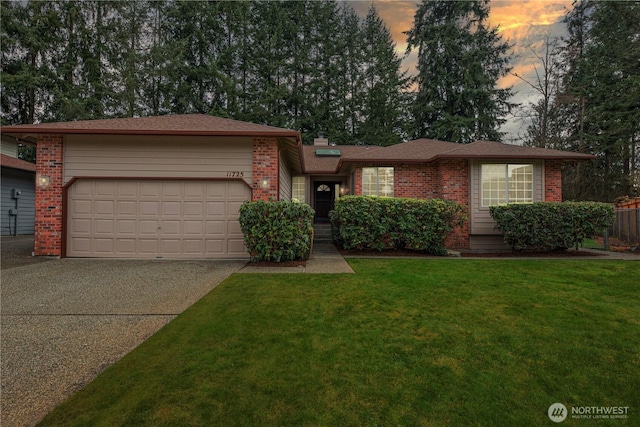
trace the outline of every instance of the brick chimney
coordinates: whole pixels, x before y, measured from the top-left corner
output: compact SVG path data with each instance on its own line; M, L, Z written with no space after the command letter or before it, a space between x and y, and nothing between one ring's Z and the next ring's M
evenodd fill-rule
M323 133L319 133L318 137L314 139L314 146L329 146L329 142L327 138L324 138L324 137Z

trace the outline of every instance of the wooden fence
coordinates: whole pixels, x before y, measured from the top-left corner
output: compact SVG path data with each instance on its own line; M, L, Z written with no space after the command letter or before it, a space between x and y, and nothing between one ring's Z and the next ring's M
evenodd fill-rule
M607 230L607 235L610 237L614 237L627 242L634 246L640 246L640 198L636 198L617 203L615 210L615 221L613 226Z

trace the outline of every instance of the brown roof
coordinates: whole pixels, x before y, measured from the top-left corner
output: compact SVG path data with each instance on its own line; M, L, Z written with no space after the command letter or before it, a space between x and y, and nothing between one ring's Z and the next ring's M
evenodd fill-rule
M0 162L1 166L21 170L33 172L37 171L36 170L36 164L32 163L4 154L0 154Z
M436 156L442 153L458 148L462 144L428 139L419 139L385 147L371 147L362 153L348 157L348 161L417 161L422 162L431 160Z
M308 146L302 146L303 150L304 168L306 173L337 173L344 162L398 163L423 163L448 158L483 159L546 159L569 160L586 160L594 158L594 155L564 151L506 144L489 141L479 141L469 144L463 144L427 139L419 139L387 147L345 146L325 147L341 150L341 157L320 157L315 155L315 149L324 147Z
M490 141L477 141L470 144L455 144L459 146L451 151L439 154L438 158L480 158L503 159L518 158L539 159L578 160L588 160L596 157L593 155L560 150L521 146Z
M300 141L300 133L293 130L251 123L201 114L190 114L186 115L173 115L130 118L122 118L34 124L3 126L1 132L14 135L27 135L37 133L80 134L174 135L215 136L259 136L290 137Z
M343 158L352 156L366 151L368 147L362 146L347 145L325 146L302 145L302 147L304 166L304 172L307 173L321 174L325 173L332 174L337 172ZM317 149L338 149L341 153L341 157L330 157L316 156L315 151ZM380 147L369 147L370 150L380 149Z

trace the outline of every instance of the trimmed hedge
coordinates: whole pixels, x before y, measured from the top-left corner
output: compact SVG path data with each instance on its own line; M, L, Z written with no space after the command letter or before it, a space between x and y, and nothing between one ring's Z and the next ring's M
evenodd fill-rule
M305 260L309 258L313 239L313 220L315 213L310 205L288 201L251 202L247 201L240 206L240 224L244 237L245 244L253 262L267 261L280 262L296 260Z
M445 256L444 240L451 231L466 220L465 207L457 203L437 199L423 200L403 198L391 198L367 196L345 196L336 201L334 210L330 212L334 242L345 249L374 250L381 251L385 249L412 249Z
M515 204L490 207L490 214L496 222L496 229L504 233L504 240L512 249L517 251L529 248L544 251L550 251L565 250L571 247L577 247L586 238L592 237L613 224L614 218L614 208L612 204L593 202L538 202L530 204Z

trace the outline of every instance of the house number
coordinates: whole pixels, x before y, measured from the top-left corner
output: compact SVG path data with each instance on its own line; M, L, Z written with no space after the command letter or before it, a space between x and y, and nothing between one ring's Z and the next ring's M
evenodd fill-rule
M244 172L240 171L229 171L231 172L227 172L227 177L236 178L241 178L244 176Z

